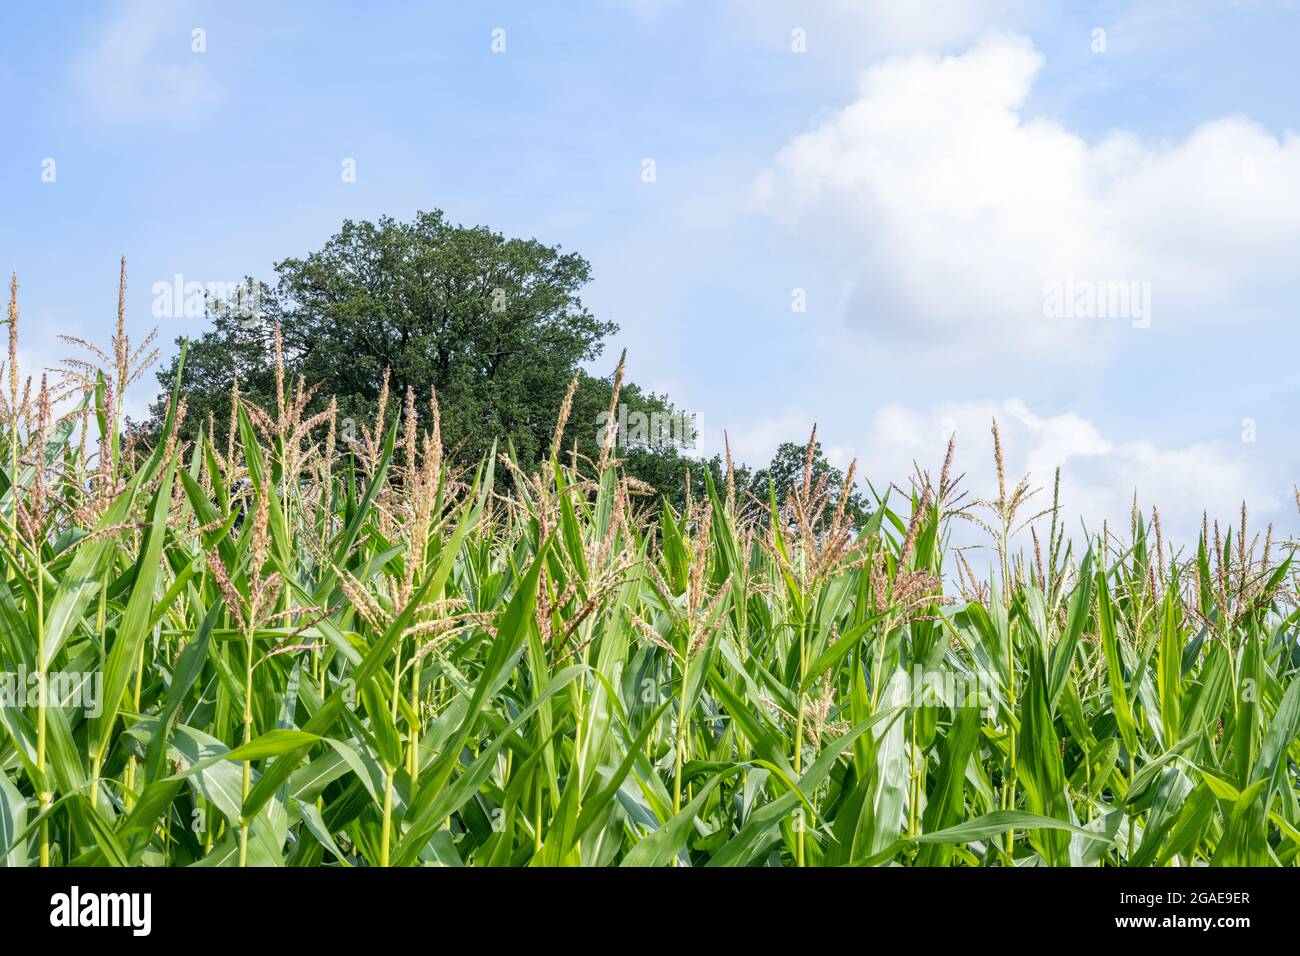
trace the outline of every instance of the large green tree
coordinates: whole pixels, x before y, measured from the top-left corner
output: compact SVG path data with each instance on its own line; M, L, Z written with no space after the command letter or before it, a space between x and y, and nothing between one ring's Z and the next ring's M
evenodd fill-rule
M595 318L583 305L578 292L590 277L590 264L580 256L536 241L509 238L485 228L454 225L436 210L404 223L385 217L374 223L349 221L318 251L277 263L275 285L253 284L258 293L235 302L210 302L211 329L190 344L183 389L189 405L188 435L212 417L219 437L227 425L231 384L252 400L274 405L274 330L281 327L287 373L318 387L314 410L336 397L342 418L363 422L373 417L385 370L389 369L393 410L411 387L419 408L426 409L431 387L438 389L445 445L464 461L478 460L495 440L512 444L521 461L532 464L545 454L567 386L576 373L581 378L565 440L566 452L576 439L581 454L594 455L599 447L599 412L608 406L612 381L579 372L581 365L601 355L603 338L616 330L615 324ZM672 412L668 401L625 382L620 401L637 412ZM168 390L178 370L175 361L158 376ZM165 410L162 398L152 409L155 428Z

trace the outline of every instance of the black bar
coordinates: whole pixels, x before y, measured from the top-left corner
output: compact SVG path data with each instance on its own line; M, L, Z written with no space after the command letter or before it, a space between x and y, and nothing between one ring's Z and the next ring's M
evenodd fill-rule
M498 945L511 934L540 947L574 932L587 939L602 928L652 939L664 932L664 921L689 920L693 944L701 933L723 940L734 930L759 937L854 929L866 944L880 928L922 944L952 940L1024 939L1025 930L1043 932L1054 943L1104 937L1200 934L1224 942L1245 931L1285 932L1295 926L1297 878L1288 870L1185 868L1145 869L944 869L784 870L770 869L572 870L404 869L190 869L0 870L0 923L8 934L41 936L53 941L73 933L126 945L241 938L241 925L283 925L295 944L317 941L335 946L353 940L365 944L411 932L429 933L432 946L451 942L447 933ZM90 894L149 893L149 933L138 935L126 918L116 927L54 926L51 918L67 920L74 885L83 908Z

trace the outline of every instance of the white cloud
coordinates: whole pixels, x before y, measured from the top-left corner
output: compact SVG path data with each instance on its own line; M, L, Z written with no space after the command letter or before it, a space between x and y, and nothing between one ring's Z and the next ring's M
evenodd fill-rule
M193 122L224 99L223 93L207 66L209 53L193 53L191 31L201 25L189 22L183 6L156 0L130 0L119 7L115 16L103 29L99 41L76 62L75 75L85 95L101 116L112 119L148 118L173 123Z
M1009 485L1028 472L1033 487L1042 489L1021 517L1050 506L1054 470L1061 467L1061 498L1069 534L1079 532L1081 519L1096 533L1105 519L1121 534L1126 534L1134 492L1145 514L1153 504L1159 508L1166 537L1181 544L1193 543L1200 527L1202 510L1234 525L1242 500L1247 501L1260 527L1269 520L1278 520L1281 528L1295 525L1284 479L1250 461L1244 447L1204 442L1170 447L1147 439L1125 440L1108 436L1096 424L1074 413L1040 416L1018 399L995 402L943 402L921 411L896 402L876 411L865 445L865 474L874 481L899 480L910 474L914 460L937 478L949 434L957 434L954 473L966 475L961 485L975 498L996 498L996 471L993 463L991 421L998 419Z
M1145 145L1129 132L1115 131L1093 145L1055 120L1026 116L1022 108L1045 61L1026 38L994 34L960 56L917 55L889 58L864 72L856 100L788 143L753 184L755 205L790 223L811 220L820 242L861 247L856 289L846 307L850 323L872 322L883 333L942 336L948 346L965 350L980 343L1038 354L1089 344L1133 322L1044 318L1045 286L1068 280L1149 283L1153 322L1189 322L1188 313L1207 311L1255 278L1289 275L1300 230L1300 137L1289 131L1279 138L1243 117L1206 122L1176 144Z

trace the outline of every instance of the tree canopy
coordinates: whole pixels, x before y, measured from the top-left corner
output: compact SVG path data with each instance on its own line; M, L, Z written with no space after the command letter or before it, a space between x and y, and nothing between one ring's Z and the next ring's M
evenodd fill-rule
M575 373L580 376L567 441L578 440L580 452L590 454L597 445L597 413L607 407L611 382L580 372L581 364L601 355L603 338L617 330L614 323L594 318L577 294L590 277L590 265L582 257L533 240L509 239L486 228L454 225L436 211L418 214L409 224L386 217L374 223L348 221L320 250L276 264L277 284L253 283L255 293L231 302L211 302L212 328L190 344L183 388L189 406L188 433L192 436L211 414L218 433L226 427L230 388L237 381L242 395L262 403L274 395L275 374L273 340L277 324L282 330L286 371L317 387L313 411L337 398L341 418L363 421L373 417L387 368L391 393L399 403L409 386L423 409L433 387L438 391L445 445L467 461L481 457L495 440L512 444L520 459L532 463L547 450L559 406ZM626 383L620 401L637 411L670 413L668 401ZM178 370L175 361L158 376L169 389ZM152 408L154 428L162 420L164 397Z

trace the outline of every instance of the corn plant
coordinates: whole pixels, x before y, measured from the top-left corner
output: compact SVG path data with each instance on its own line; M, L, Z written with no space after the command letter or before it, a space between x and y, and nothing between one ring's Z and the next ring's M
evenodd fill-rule
M785 500L738 500L730 472L722 489L706 474L680 511L658 502L621 469L611 431L597 461L565 451L566 401L546 460L535 466L500 448L469 470L443 455L437 395L382 396L374 422L349 435L333 410L309 416L310 386L278 379L274 407L260 407L233 391L225 441L208 421L192 443L177 438L186 411L178 379L160 439L146 447L122 427L121 398L150 351L130 346L120 318L111 349L70 364L67 375L24 383L15 361L20 313L11 287L0 472L0 673L0 855L8 865L223 866L573 866L1088 866L1295 865L1300 847L1300 681L1293 543L1248 536L1245 509L1233 529L1207 522L1190 557L1167 546L1156 514L1134 513L1127 533L1065 538L1059 503L1029 516L1029 482L1008 485L994 428L998 499L968 501L951 475L951 445L937 482L925 472L880 496L867 523L854 525L810 466ZM950 541L960 520L984 527L998 560L984 577Z

